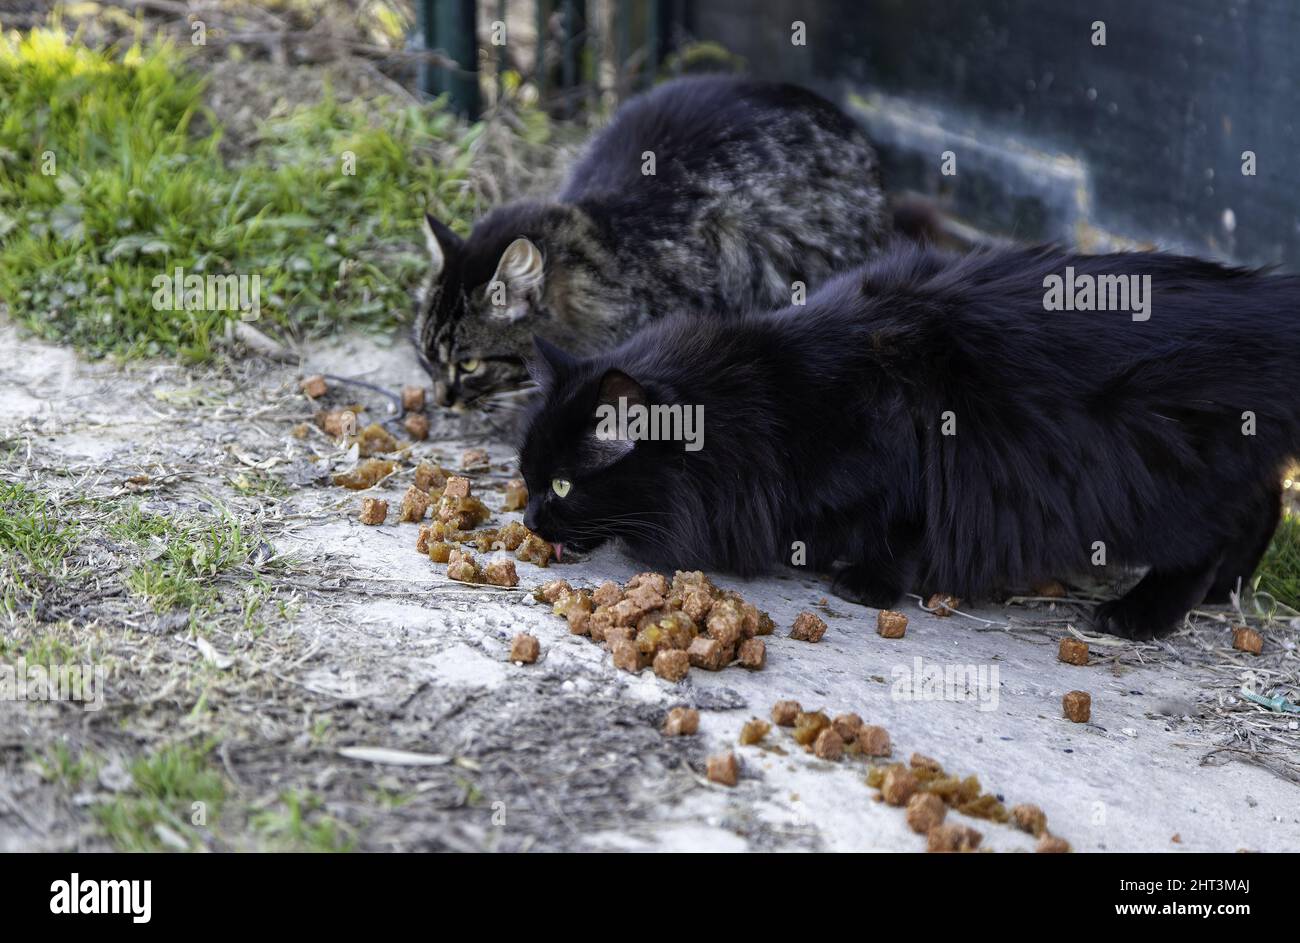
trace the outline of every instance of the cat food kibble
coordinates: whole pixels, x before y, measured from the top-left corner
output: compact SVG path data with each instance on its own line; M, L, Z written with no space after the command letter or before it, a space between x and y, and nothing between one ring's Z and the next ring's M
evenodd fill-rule
M909 827L914 831L920 834L925 834L942 823L946 815L947 808L940 798L930 793L915 793L908 801L906 807L906 820Z
M593 593L592 598L595 605L608 607L613 606L622 600L623 593L620 587L612 581L604 581Z
M917 789L918 784L916 776L907 768L900 765L892 767L886 772L880 788L882 797L886 803L895 806L901 806L905 805Z
M454 498L464 498L470 496L470 483L469 479L461 476L452 476L447 479L442 496Z
M1072 637L1066 637L1061 639L1059 646L1058 657L1061 662L1078 666L1088 665L1089 651L1087 643Z
M402 388L401 395L402 403L404 410L419 412L425 410L425 391L424 387L407 385Z
M669 585L666 579L662 574L655 572L642 572L632 577L625 585L625 590L630 593L639 589L646 588L651 595L666 596L669 591Z
M629 639L616 639L610 647L613 663L616 668L635 674L647 665L649 657L640 651L635 642Z
M367 525L378 525L385 522L388 511L388 505L386 501L376 498L363 498L359 518L361 523Z
M833 718L832 725L845 743L850 743L856 740L858 732L863 725L862 717L854 713L844 713Z
M527 664L535 663L540 653L540 644L537 638L527 633L519 633L513 638L510 650L509 660L513 662L521 662Z
M438 541L434 542L430 542L427 547L427 554L432 562L439 563L449 563L454 549L453 545L445 541Z
M822 730L830 727L830 720L824 712L820 711L813 712L802 712L796 717L794 725L794 739L802 746L811 747Z
M738 780L739 770L738 761L734 753L729 752L724 754L715 755L708 758L707 765L707 777L710 781L727 786L735 786Z
M1233 648L1251 654L1258 655L1262 652L1263 640L1261 635L1248 627L1238 626L1233 628Z
M1062 583L1056 580L1049 580L1043 583L1035 585L1032 590L1033 595L1041 597L1052 598L1063 598L1067 596L1067 589Z
M1082 691L1072 691L1065 694L1062 700L1064 716L1076 723L1085 723L1089 721L1090 717L1091 699L1089 693Z
M743 667L753 670L758 670L763 668L765 664L765 642L760 638L745 639L737 648L737 659Z
M658 677L671 682L678 682L687 676L690 666L690 658L686 651L678 649L664 649L654 654L653 667L654 672Z
M711 671L717 671L724 667L723 658L724 653L721 644L715 639L700 636L695 638L690 644L688 650L689 661L692 666Z
M523 510L527 507L528 495L526 485L522 479L511 479L506 483L502 508L503 512Z
M396 468L395 462L376 459L370 459L359 464L353 471L341 473L334 476L333 480L335 484L352 490L364 490L372 487L391 474Z
M929 599L925 607L935 615L941 617L950 617L960 604L960 598L947 594L934 594Z
M353 435L356 428L356 415L352 410L340 408L319 413L316 416L317 425L330 437L337 439Z
M824 760L837 761L842 757L844 749L844 741L832 725L821 730L813 744L813 752L819 758Z
M878 634L885 638L892 639L902 638L905 634L908 623L908 617L900 612L888 610L881 610L878 615L877 622L877 628Z
M803 712L799 702L791 700L782 700L775 703L771 712L772 720L776 725L786 727L793 727L798 717Z
M317 399L325 395L327 391L327 385L324 376L320 375L315 375L303 379L300 384L301 391L308 397L312 399Z
M858 729L855 741L860 753L867 756L880 757L891 756L892 748L888 731L881 726L864 724Z
M818 642L823 636L827 628L826 622L811 612L803 611L798 614L794 622L790 637L797 640L812 642Z
M1048 834L1043 834L1040 839L1035 849L1037 853L1068 853L1072 850L1069 842L1062 838Z
M772 727L768 722L755 718L744 724L739 737L739 742L743 745L752 745L761 742L766 736Z
M943 775L943 769L941 764L936 760L930 757L915 752L910 756L909 765L915 770L924 770L939 775Z
M518 578L513 560L506 558L496 558L488 563L483 572L483 578L489 584L506 587L513 587L518 585Z
M445 471L435 463L422 462L415 468L414 483L416 487L423 491L431 493L436 490L445 488L448 482L448 477Z
M411 484L403 497L398 518L403 522L418 522L424 519L429 507L430 496Z
M674 707L668 712L662 732L667 736L677 736L692 735L698 732L700 718L699 713L696 709L684 707Z
M485 449L479 448L473 448L463 452L461 458L461 469L468 471L486 470L489 467L490 461L488 453Z
M566 580L559 579L542 584L533 594L538 600L553 604L563 596L572 593L572 588Z
M421 413L410 413L403 420L403 425L409 437L415 441L427 441L430 429L429 419Z
M971 852L977 850L982 840L982 834L973 828L958 824L941 824L930 829L927 835L927 852L938 853Z
M1035 805L1029 804L1022 804L1011 807L1010 812L1010 819L1012 824L1020 830L1036 836L1042 835L1046 829L1046 816L1042 809Z
M378 454L391 453L398 449L398 443L394 436L377 423L372 423L363 429L357 436L355 441L358 447L359 456L368 457Z
M527 536L518 546L515 552L517 559L543 568L547 566L554 550L550 544L530 532Z

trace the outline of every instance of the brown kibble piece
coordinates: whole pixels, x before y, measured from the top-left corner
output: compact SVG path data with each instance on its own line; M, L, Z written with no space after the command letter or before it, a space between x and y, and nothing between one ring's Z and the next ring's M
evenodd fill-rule
M1034 836L1042 836L1046 830L1046 815L1040 807L1032 804L1021 804L1013 806L1010 810L1010 820L1015 827Z
M653 666L654 673L659 677L670 682L679 682L689 673L690 659L686 651L678 649L665 649L659 651L654 655Z
M775 703L771 712L772 721L778 726L793 727L798 717L802 712L802 708L799 702L791 700L783 700Z
M950 617L960 604L960 598L947 594L933 594L929 599L925 607L935 615L941 617Z
M430 427L429 419L421 413L409 413L403 420L403 425L409 437L415 441L423 441L428 438Z
M367 525L378 525L385 522L388 511L388 505L386 501L376 498L369 497L363 498L359 518L361 523Z
M1071 847L1068 841L1062 838L1048 834L1043 834L1040 839L1036 848L1036 852L1041 853L1067 853L1071 852Z
M522 510L526 508L528 500L528 493L526 485L522 479L511 479L506 483L502 508L503 512Z
M314 375L303 379L300 383L300 389L306 396L312 399L317 399L324 395L327 391L327 385L324 376L320 375Z
M754 718L744 724L739 737L740 745L752 745L761 742L771 729L771 725L767 722L760 719Z
M628 639L617 639L610 647L614 667L636 674L649 663L649 656L643 654L634 642Z
M1233 648L1251 654L1258 655L1262 652L1263 638L1259 633L1245 626L1235 626L1233 630Z
M936 760L930 757L914 752L909 760L909 764L913 769L920 770L925 770L942 775L943 771L942 765Z
M415 470L414 477L414 483L416 487L423 491L431 493L438 489L445 488L448 478L447 473L436 464L422 461Z
M428 543L427 553L431 561L438 563L449 563L452 551L455 549L451 544L445 541L436 541Z
M336 439L354 434L356 427L356 415L352 410L340 408L319 413L316 418L319 426L326 434Z
M880 726L863 724L857 732L856 742L860 752L865 756L885 757L891 755L892 747L888 731Z
M536 661L540 653L540 644L537 638L526 633L518 633L512 641L509 660L515 662L522 662L526 664L532 664Z
M709 636L717 640L721 645L726 646L736 645L741 640L744 623L744 618L738 607L725 605L728 601L723 601L712 607L706 621L706 630Z
M447 480L443 493L443 497L460 498L465 498L470 496L470 483L469 479L461 476L451 476Z
M625 584L625 589L629 592L645 587L649 588L649 593L665 597L669 591L669 585L665 575L655 572L643 572L635 575Z
M824 712L820 711L813 712L802 712L796 717L794 735L796 742L805 747L811 747L822 730L830 727L830 720Z
M982 834L973 828L958 824L941 824L930 829L927 835L927 851L934 853L970 852L978 849L982 839Z
M554 551L551 545L534 534L530 532L518 546L515 551L517 559L543 568L547 567Z
M1064 715L1074 723L1087 723L1090 718L1091 699L1089 693L1082 691L1072 691L1065 694L1062 700Z
M940 798L928 793L916 793L908 800L906 808L906 821L913 831L924 835L943 822L947 811L946 806Z
M891 805L898 806L905 805L917 789L918 783L914 774L907 768L900 765L891 768L887 771L881 786L881 794L885 802Z
M826 622L811 612L803 611L798 614L794 622L790 637L797 640L812 642L818 642L823 636L827 628Z
M411 484L403 497L400 509L399 518L402 522L419 522L426 516L430 502L430 496Z
M363 490L374 486L393 472L396 467L395 463L387 460L369 459L359 464L357 468L350 472L341 473L334 476L333 480L335 484L353 490Z
M542 584L535 592L535 597L542 601L553 604L562 597L572 592L572 588L566 580L560 579Z
M765 664L765 645L764 640L757 638L742 641L737 650L737 657L741 666L751 670L758 670L763 668Z
M472 560L464 559L457 560L449 558L447 573L449 579L462 582L473 583L479 580L480 574L477 566Z
M889 610L881 610L878 615L877 624L878 634L885 638L893 639L902 638L905 634L908 623L908 617L900 612Z
M378 454L396 452L399 446L395 437L385 429L377 423L371 423L362 430L356 437L359 455L363 457L368 457Z
M425 410L426 392L424 387L408 385L402 388L401 397L404 410L419 412Z
M490 465L490 461L488 453L485 449L479 448L474 448L463 452L461 458L461 468L464 470L486 470Z
M1089 650L1087 643L1081 640L1071 637L1065 637L1060 640L1058 655L1059 661L1076 666L1084 666L1088 664Z
M598 606L613 606L622 601L623 593L619 586L612 581L605 581L592 594L593 603Z
M735 786L738 780L739 768L738 761L734 753L730 752L709 757L707 763L707 777L710 781L727 786Z
M724 649L716 639L700 636L692 640L687 651L692 666L712 671L720 670L724 665L723 659Z
M844 740L837 732L833 726L821 730L814 742L813 751L818 758L833 761L837 761L842 757L844 749Z
M696 709L685 707L674 707L668 711L662 732L667 736L677 736L692 735L698 732L700 717L699 713Z
M845 713L836 716L831 723L844 742L848 743L856 740L859 731L863 725L862 717L854 713Z
M1068 592L1066 587L1060 582L1053 579L1035 585L1032 589L1033 595L1041 597L1052 598L1063 598L1067 596Z
M506 587L513 587L518 585L518 578L513 560L506 558L498 558L489 562L484 569L484 579L489 584Z

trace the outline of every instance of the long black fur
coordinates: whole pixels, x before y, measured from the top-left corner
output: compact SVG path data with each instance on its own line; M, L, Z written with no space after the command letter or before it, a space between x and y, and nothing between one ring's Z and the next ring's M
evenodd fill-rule
M545 344L537 370L544 390L524 436L520 461L531 494L526 521L546 539L584 548L614 537L650 564L754 574L791 562L800 541L812 569L837 572L836 592L873 606L889 607L909 588L975 597L1096 566L1151 568L1135 588L1096 612L1100 628L1133 638L1164 634L1207 595L1219 598L1252 573L1278 520L1280 469L1300 451L1300 280L1152 252L1083 256L1046 248L983 252L960 258L899 245L878 262L834 279L802 306L729 322L676 318L653 324L610 353L578 361ZM591 446L594 410L613 370L633 377L650 402L704 405L705 447L690 453L678 442L640 442L615 461ZM1080 275L1151 275L1150 320L1135 322L1127 311L1045 311L1045 276L1063 274L1068 264ZM563 499L549 487L555 477L573 482ZM945 413L955 424L955 434L944 435Z

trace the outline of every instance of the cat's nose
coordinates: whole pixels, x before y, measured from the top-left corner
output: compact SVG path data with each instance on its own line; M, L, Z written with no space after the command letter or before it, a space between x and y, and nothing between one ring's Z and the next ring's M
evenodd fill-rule
M435 404L441 407L449 407L455 404L455 396L448 383L444 381L440 380L434 382L433 389L433 397Z
M539 508L535 505L531 503L525 508L524 519L524 524L530 531L537 532L540 526L539 519Z

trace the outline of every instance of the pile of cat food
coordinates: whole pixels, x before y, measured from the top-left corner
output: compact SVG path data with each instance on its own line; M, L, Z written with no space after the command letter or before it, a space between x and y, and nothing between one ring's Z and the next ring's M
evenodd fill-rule
M617 668L635 673L650 667L659 677L674 682L682 680L692 667L715 672L734 663L754 671L763 667L767 656L763 636L773 633L775 626L770 616L732 591L719 589L700 571L678 571L670 582L663 574L651 572L637 574L622 587L609 580L594 590L575 589L565 579L544 583L534 594L538 601L551 604L553 613L567 620L570 632L606 645Z
M984 792L977 776L956 777L947 773L938 761L914 752L907 764L875 765L875 760L892 756L893 749L887 729L865 723L859 715L845 712L832 718L822 711L805 711L797 701L776 701L771 711L771 723L755 718L744 724L738 740L743 745L763 744L774 726L790 729L793 741L822 760L839 761L846 756L856 756L872 762L865 783L878 791L878 801L904 809L908 824L915 832L926 835L929 852L975 851L983 840L980 832L968 826L944 822L949 808L971 818L1011 824L1039 839L1038 852L1069 852L1069 843L1048 833L1046 815L1036 805L1024 804L1007 809L996 795ZM727 753L711 759L707 769L708 779L734 786L734 754ZM725 774L721 779L714 776L715 766Z

